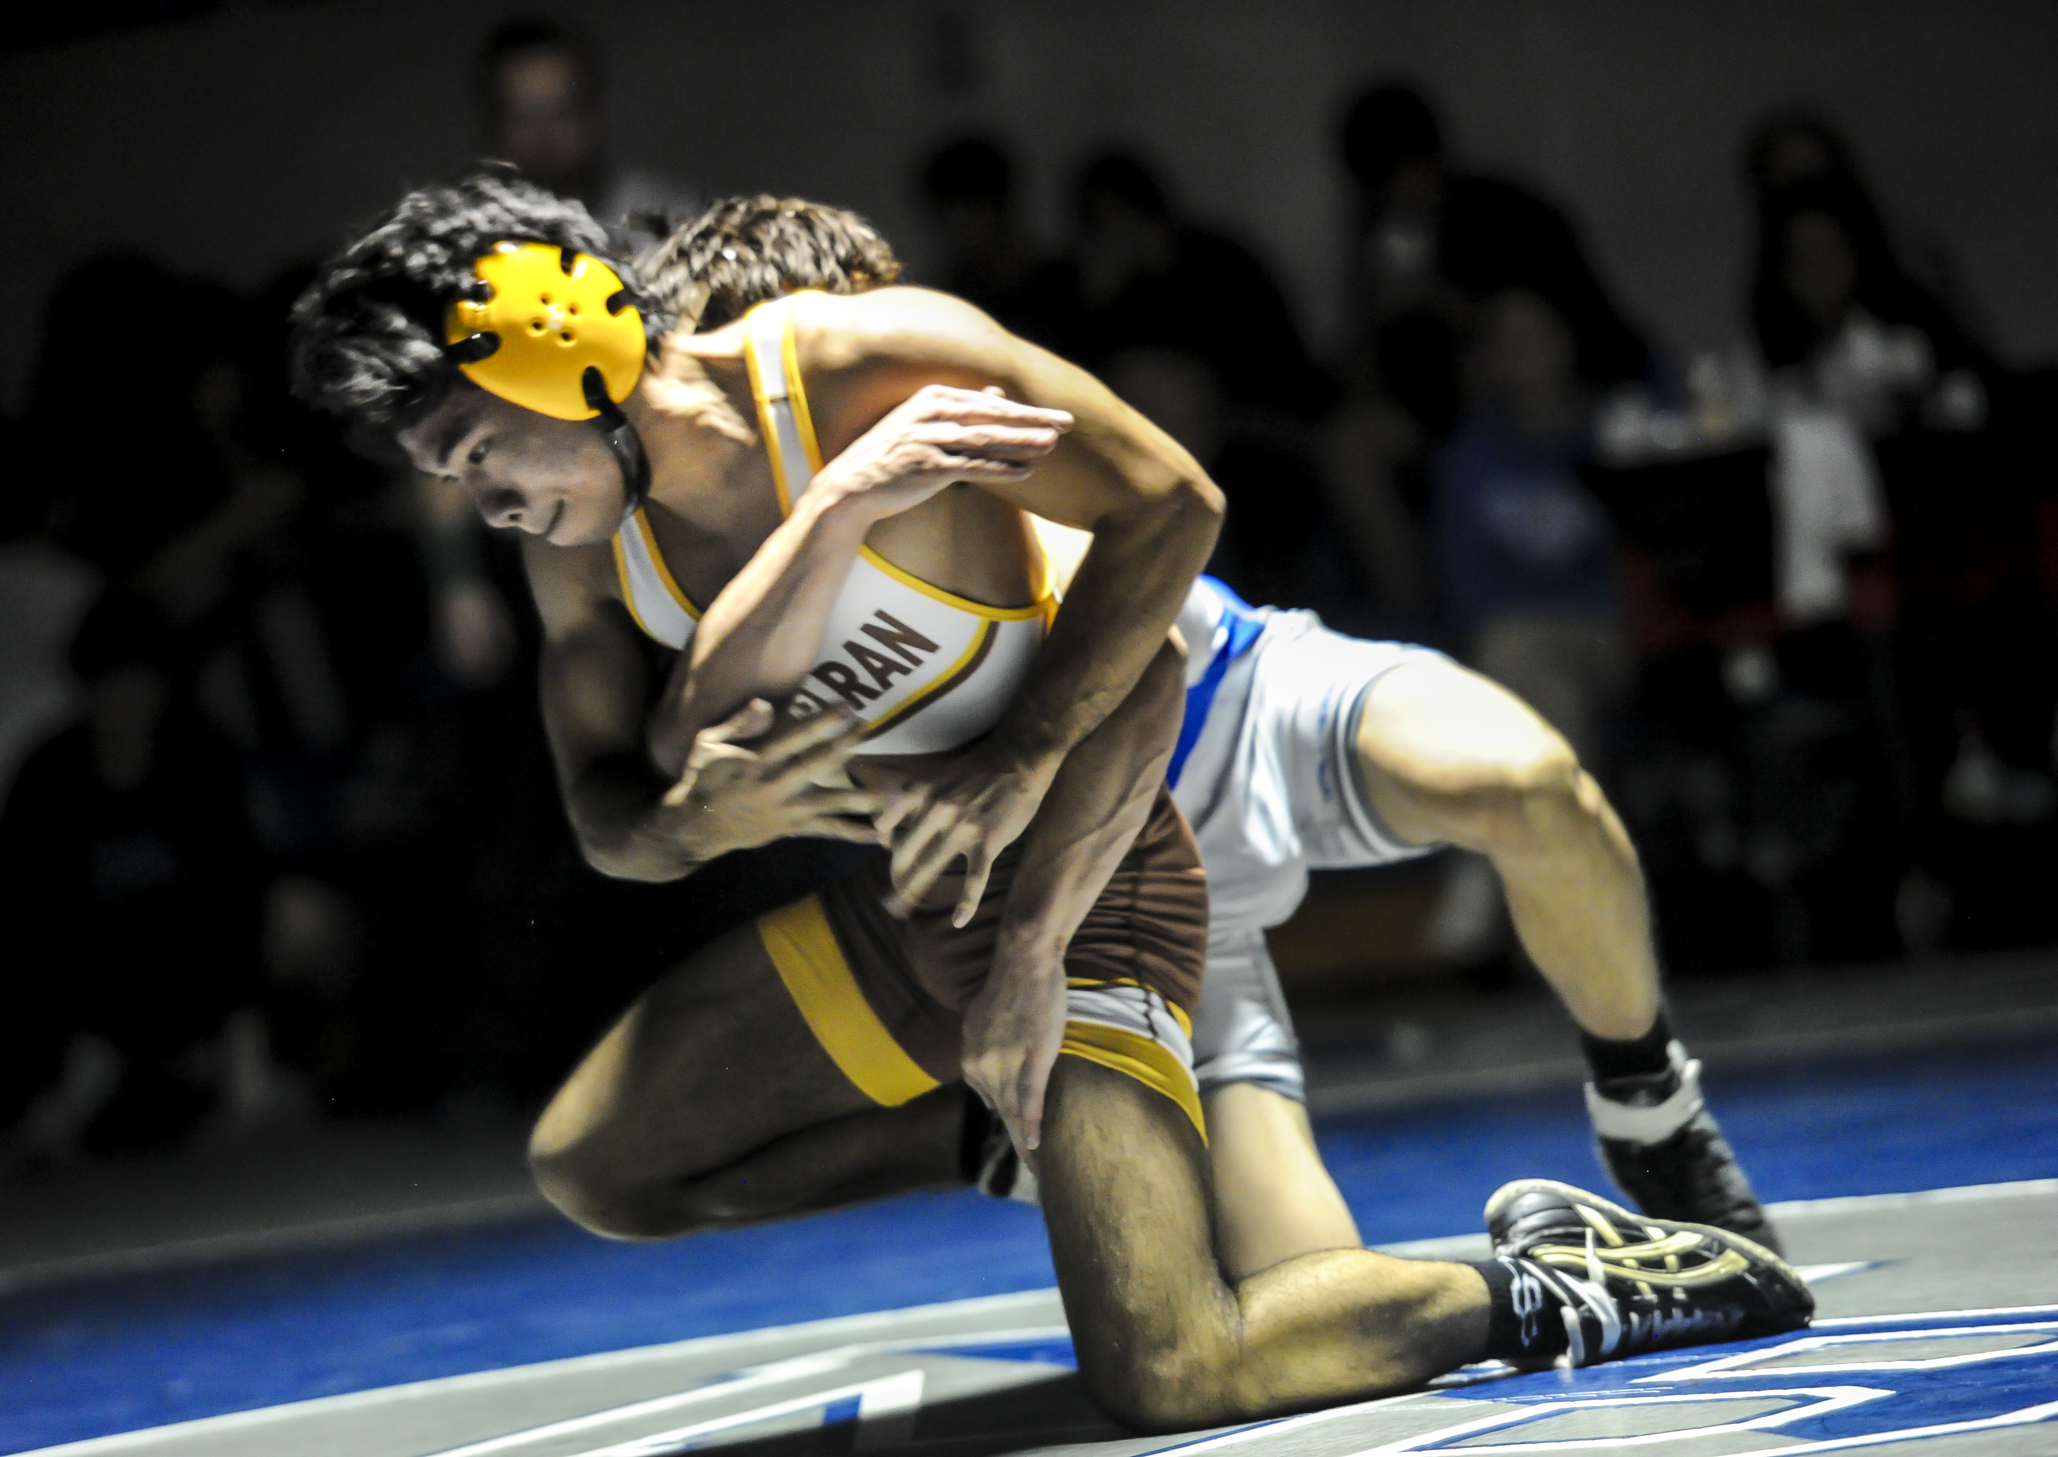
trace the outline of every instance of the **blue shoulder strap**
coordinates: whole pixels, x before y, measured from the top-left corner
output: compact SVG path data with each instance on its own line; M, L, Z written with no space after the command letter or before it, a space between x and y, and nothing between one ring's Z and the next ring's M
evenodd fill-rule
M1215 632L1221 641L1201 679L1187 690L1182 726L1167 771L1167 786L1176 788L1184 766L1204 728L1211 706L1231 662L1253 646L1268 619L1218 579L1204 575L1202 579L1224 600L1224 610ZM1189 644L1189 651L1198 651L1199 645Z

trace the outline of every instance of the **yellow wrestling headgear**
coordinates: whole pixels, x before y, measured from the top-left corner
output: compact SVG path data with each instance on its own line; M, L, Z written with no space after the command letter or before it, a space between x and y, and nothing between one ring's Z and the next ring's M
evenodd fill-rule
M484 300L461 297L451 303L446 316L446 338L463 373L481 388L522 407L563 420L586 420L612 413L611 407L626 399L641 376L647 345L644 325L615 271L596 257L537 242L501 241L473 264L475 273L491 292Z

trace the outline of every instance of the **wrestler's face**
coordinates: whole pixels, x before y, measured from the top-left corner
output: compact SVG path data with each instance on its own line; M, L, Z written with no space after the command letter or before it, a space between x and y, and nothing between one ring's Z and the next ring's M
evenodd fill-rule
M605 542L619 526L627 503L620 469L602 434L589 423L559 420L515 405L461 379L434 411L398 434L399 442L419 471L461 483L490 527L514 527L564 547Z

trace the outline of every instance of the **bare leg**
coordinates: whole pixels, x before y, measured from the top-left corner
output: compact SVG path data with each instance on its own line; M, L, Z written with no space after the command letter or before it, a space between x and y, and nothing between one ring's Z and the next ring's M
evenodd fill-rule
M1361 1247L1362 1241L1353 1217L1319 1157L1304 1106L1287 1097L1251 1083L1233 1083L1210 1092L1205 1098L1218 1252L1223 1271L1232 1282L1305 1254Z
M1305 1254L1239 1280L1226 1282L1215 1261L1207 1186L1207 1155L1196 1132L1170 1101L1124 1076L1072 1057L1060 1057L1050 1085L1039 1175L1056 1268L1083 1375L1100 1400L1119 1417L1151 1430L1201 1426L1405 1390L1484 1353L1489 1298L1484 1280L1469 1266L1395 1259L1358 1249Z
M1360 764L1371 804L1398 835L1417 844L1449 842L1485 855L1501 876L1516 934L1579 1026L1597 1037L1630 1040L1650 1030L1659 1012L1659 981L1645 889L1636 854L1615 812L1562 738L1520 699L1484 677L1442 660L1425 658L1398 666L1375 683L1367 698L1357 737Z
M775 1139L735 1162L694 1180L694 1199L713 1224L748 1224L835 1208L930 1187L964 1185L959 1154L965 1110L965 1089L954 1083L900 1107L875 1109L851 1114Z
M540 1187L566 1214L599 1233L628 1238L661 1238L699 1228L752 1222L956 1179L962 1091L949 1087L898 1108L881 1109L850 1083L818 1044L788 995L754 928L746 926L698 953L639 999L572 1074L541 1117L531 1140L531 1161Z

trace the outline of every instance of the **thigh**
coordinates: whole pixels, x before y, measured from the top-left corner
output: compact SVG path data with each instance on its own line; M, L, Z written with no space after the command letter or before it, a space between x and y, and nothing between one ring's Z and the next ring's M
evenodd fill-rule
M1146 1420L1147 1393L1189 1361L1223 1370L1232 1365L1237 1303L1217 1271L1209 1206L1205 1144L1176 1103L1129 1077L1079 1058L1060 1056L1049 1083L1037 1173L1057 1278L1083 1376L1101 1402L1126 1420Z
M1277 780L1265 790L1284 800L1306 863L1315 868L1363 867L1412 858L1432 847L1404 839L1376 810L1361 777L1355 741L1360 718L1376 691L1396 669L1419 663L1448 664L1448 660L1432 650L1405 643L1361 640L1318 628L1298 638L1263 648L1245 733L1262 735L1277 766Z
M538 1168L566 1167L579 1178L612 1184L630 1178L656 1185L688 1180L733 1162L774 1139L878 1104L858 1089L823 1048L796 1005L753 924L733 931L691 957L640 997L576 1068L544 1112L531 1144Z
M1237 1082L1207 1091L1205 1099L1219 1256L1225 1274L1231 1283L1308 1253L1361 1247L1362 1241L1351 1213L1321 1159L1303 1104L1253 1082Z

